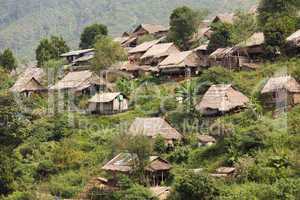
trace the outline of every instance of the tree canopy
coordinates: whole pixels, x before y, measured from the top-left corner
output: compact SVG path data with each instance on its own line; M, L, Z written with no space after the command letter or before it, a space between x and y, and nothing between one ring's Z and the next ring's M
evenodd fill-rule
M84 30L81 35L79 47L82 49L92 48L97 40L98 37L101 36L105 36L108 34L108 30L106 26L101 24L92 24L94 25L87 26Z
M263 31L265 35L266 48L268 52L268 57L273 57L278 54L280 50L282 51L285 44L285 39L292 33L297 29L298 22L298 18L299 0L284 0L286 1L278 0L261 0L258 10L259 11L258 20L260 27Z
M194 10L186 6L182 6L184 7L179 7L175 9L172 13L170 17L170 30L169 39L176 43L178 46L185 50L187 50L189 46L189 43L192 38L192 37L197 31L199 27L200 22L202 21L205 15L205 12L202 12Z
M16 69L17 65L17 62L14 56L12 51L9 49L5 49L3 53L0 56L0 66L1 66L7 70L10 71L14 69Z
M61 54L69 51L70 49L62 37L52 36L51 35L50 39L46 38L40 41L40 42L36 50L36 58L38 66L41 66L46 62L53 59L54 60L55 60L59 59Z
M111 66L115 63L126 59L126 53L119 43L113 41L112 38L105 36L97 38L97 41L94 46L95 50L95 56L92 62L93 65L95 70L99 70L107 68Z

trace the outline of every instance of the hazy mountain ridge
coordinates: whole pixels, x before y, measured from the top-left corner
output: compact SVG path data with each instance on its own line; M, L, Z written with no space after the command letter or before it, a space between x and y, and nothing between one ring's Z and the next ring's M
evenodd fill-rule
M255 3L255 0L160 0L120 0L116 1L110 0L25 0L0 0L0 49L11 48L21 57L33 58L34 54L34 50L41 38L46 37L52 34L63 36L71 47L76 48L79 38L81 32L84 27L92 23L99 22L107 25L111 35L117 35L126 30L130 29L137 24L143 22L168 24L168 18L173 8L182 5L188 5L194 8L202 8L210 10L213 13L231 11L242 8L248 8Z

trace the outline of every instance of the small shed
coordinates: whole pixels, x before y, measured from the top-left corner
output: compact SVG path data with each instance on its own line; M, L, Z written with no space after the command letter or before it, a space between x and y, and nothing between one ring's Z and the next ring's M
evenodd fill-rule
M254 61L262 56L265 52L264 46L265 42L264 32L258 32L256 33L254 33L251 37L246 40L242 42L237 45L237 51L239 55L240 56L244 56L250 60L248 62Z
M157 187L151 187L149 188L153 195L153 197L157 198L159 200L167 200L171 193L171 187L155 186Z
M50 90L63 91L71 91L77 94L85 94L85 93L89 94L93 94L100 91L105 91L108 89L108 85L106 81L101 78L93 72L89 70L85 70L83 71L78 71L70 72L54 85L49 88Z
M102 114L113 114L123 112L128 110L128 98L123 94L119 92L114 92L116 93L99 93L94 95L89 101L89 111L93 113Z
M200 111L203 115L218 115L223 114L228 112L237 111L241 109L246 107L249 102L249 101L248 97L233 88L230 84L226 85L224 84L221 84L217 85L212 85L209 89L204 95L201 101L196 106L196 110Z
M169 28L161 25L153 24L139 24L135 29L132 34L139 37L145 35L152 35L158 38L159 37L166 36L168 34Z
M235 55L234 55L236 47L228 47L226 48L219 48L209 55L209 65L212 66L221 66L225 67L229 69L235 69L239 68L239 57Z
M147 177L148 180L151 185L160 185L168 176L170 169L171 171L171 166L169 162L157 156L150 156L148 163L144 170L145 170ZM117 173L121 173L130 175L136 164L137 160L137 155L128 153L120 153L110 161L102 167L102 169L115 175Z
M128 51L129 59L130 60L136 62L138 62L141 56L153 46L159 43L160 42L159 38L158 40L156 40L145 42L133 48Z
M204 146L210 146L216 143L216 139L214 137L207 135L199 135L198 138L199 144L198 142L199 146L199 147Z
M43 78L45 78L46 74L42 68L30 67L32 68L27 68L24 72L19 75L17 80L13 86L10 89L11 92L16 93L25 94L25 96L28 96L32 94L33 93L40 93L45 92L48 90L47 89L43 84Z
M209 59L208 59L209 57L208 44L204 44L194 49L194 50L199 58L199 65L202 67L209 67Z
M236 173L236 168L232 167L221 167L215 170L217 171L213 174L211 174L211 176L219 178L220 178L224 177L222 178L230 177L234 176L235 171Z
M143 65L150 65L155 66L169 55L172 53L178 53L180 52L178 48L173 44L175 43L162 43L160 44L156 44L146 51L146 53L140 58Z
M263 88L261 92L262 96L264 100L265 105L271 107L276 106L280 107L293 106L300 103L300 86L299 84L293 77L289 76L282 76L278 77L274 77L269 79L266 84Z
M172 145L176 141L181 141L183 137L180 133L167 122L162 118L156 117L152 117L154 118L136 118L131 125L129 129L129 134L134 135L138 135L140 134L145 135L152 139L158 137L159 135L163 137L165 139L165 143L168 144Z
M195 52L191 51L183 51L185 52L173 53L168 56L168 57L158 64L158 68L160 72L161 75L188 75L197 74L201 70L200 63L200 59Z
M89 55L94 54L95 49L85 49L81 50L76 50L61 54L60 56L64 58L66 58L66 59L70 65L71 64L75 61L73 60L75 60L81 57Z

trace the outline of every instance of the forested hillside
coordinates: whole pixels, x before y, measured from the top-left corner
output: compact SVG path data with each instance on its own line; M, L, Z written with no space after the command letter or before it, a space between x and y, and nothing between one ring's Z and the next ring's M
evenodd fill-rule
M168 24L168 18L172 9L181 5L188 5L198 8L208 9L213 14L220 12L231 11L242 8L248 8L256 2L256 0L161 0L145 0L141 1L137 0L120 0L118 1L108 0L23 0L0 0L0 50L7 48L11 48L22 58L34 58L34 51L40 39L53 34L63 36L72 47L77 47L80 34L83 28L88 25L95 22L102 23L108 26L111 35L116 35L130 29L135 25L143 22Z

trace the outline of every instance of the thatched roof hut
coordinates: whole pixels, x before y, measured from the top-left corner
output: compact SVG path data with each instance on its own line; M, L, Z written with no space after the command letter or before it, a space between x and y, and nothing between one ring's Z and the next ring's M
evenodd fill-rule
M149 49L147 51L141 58L141 59L145 59L150 57L151 58L156 58L165 57L169 55L171 53L175 53L179 52L178 48L173 44L175 43L162 43L160 44L156 44L154 45Z
M42 68L38 68L35 67L31 68L27 68L24 72L20 74L17 80L14 85L10 88L10 91L15 93L32 92L40 92L46 90L47 90L47 88L43 86L43 79L46 75L46 74Z
M160 40L155 40L151 41L145 42L139 45L134 48L130 49L128 52L129 54L144 53L151 48L151 47L160 42Z
M154 138L160 135L168 142L177 141L182 139L182 135L179 132L163 119L158 117L153 117L155 118L136 118L129 128L129 134L134 135L138 135L140 134L145 135L151 138Z
M238 91L232 88L232 86L230 85L218 84L220 85L212 85L209 89L204 95L202 99L199 104L196 105L196 110L200 111L202 114L207 115L213 115L220 114L241 108L244 108L249 103L249 99L245 95Z
M239 68L239 57L235 55L236 49L236 47L229 47L225 48L219 48L209 55L209 62L210 66L222 66L231 69Z
M166 200L169 196L171 193L171 187L161 187L157 186L155 187L151 187L149 188L153 195L153 197L159 198L157 199L159 200Z
M264 102L265 106L270 107L276 106L278 108L286 108L290 106L293 106L300 103L300 85L293 77L289 76L282 76L280 77L276 77L270 78L264 87L261 92L263 99L264 97Z
M85 70L83 71L78 71L70 72L64 77L49 89L52 90L72 90L76 92L79 92L89 88L93 86L97 86L101 88L98 88L103 90L106 89L107 85L106 81L105 81L93 72L89 70Z
M287 38L287 42L292 45L296 47L300 47L300 29Z
M113 114L121 112L128 110L128 98L123 94L119 92L109 92L105 93L98 93L93 96L88 102L89 102L89 111L94 113L107 114Z
M124 37L120 37L114 38L114 41L120 43L121 46L124 47L135 47L137 42L137 37L134 37L126 36Z
M137 28L133 31L133 35L141 36L144 35L148 34L156 36L160 36L160 37L167 34L169 30L169 28L161 25L149 24L140 24L140 25L136 27Z
M239 55L242 55L252 57L262 55L265 51L264 47L265 41L265 37L263 32L256 32L258 33L254 33L251 37L246 40L242 42L237 45L237 50L239 53Z
M200 59L195 52L191 51L183 51L185 52L173 53L168 56L168 57L158 64L158 67L162 74L163 73L170 73L180 71L178 72L183 71L187 69L190 69L194 71L199 67L200 67Z
M283 89L291 93L300 93L300 86L299 84L293 77L289 76L282 76L280 77L276 77L270 78L264 87L261 92L262 94L275 92L279 91Z
M129 153L120 153L102 167L103 170L108 171L114 172L129 173L132 171L137 158L137 156ZM145 168L145 170L149 172L164 171L168 171L172 168L169 162L157 156L150 156L148 164Z
M236 171L236 168L232 167L221 167L217 169L216 168L216 172L215 174L211 174L211 176L219 178L223 177L225 178L231 176L233 176Z

